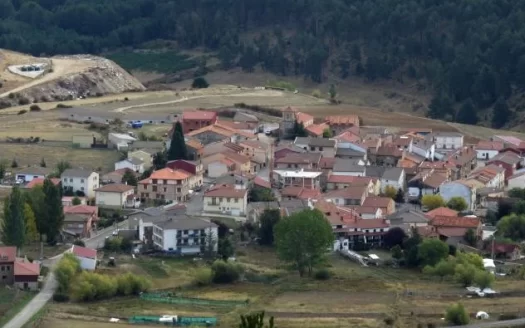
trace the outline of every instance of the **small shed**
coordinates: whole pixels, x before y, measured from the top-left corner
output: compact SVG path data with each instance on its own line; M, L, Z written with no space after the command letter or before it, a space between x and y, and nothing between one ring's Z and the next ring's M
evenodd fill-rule
M483 259L483 264L486 271L493 273L495 273L496 267L494 261L495 260L489 259Z

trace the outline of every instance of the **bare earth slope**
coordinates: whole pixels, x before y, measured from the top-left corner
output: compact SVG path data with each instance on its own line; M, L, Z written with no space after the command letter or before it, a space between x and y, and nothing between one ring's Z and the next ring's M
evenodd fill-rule
M0 76L3 86L0 90L0 96L3 102L9 102L11 106L18 104L20 99L25 98L31 102L39 102L55 100L70 100L85 96L91 96L145 90L145 88L139 81L113 62L104 58L87 55L61 56L49 58L37 58L5 50L0 50ZM40 77L35 79L28 78L9 72L8 66L13 65L30 64L35 62L48 62L51 69Z

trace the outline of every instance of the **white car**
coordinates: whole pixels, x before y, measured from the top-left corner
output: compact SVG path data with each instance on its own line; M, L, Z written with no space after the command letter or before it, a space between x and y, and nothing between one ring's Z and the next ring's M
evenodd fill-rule
M112 233L113 236L118 236L119 230L117 229L118 230L114 230Z

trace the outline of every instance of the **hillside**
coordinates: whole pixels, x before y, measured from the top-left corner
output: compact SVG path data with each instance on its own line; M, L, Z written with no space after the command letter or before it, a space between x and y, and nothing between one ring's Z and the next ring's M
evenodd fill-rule
M343 79L355 76L367 81L387 80L410 81L435 95L427 116L475 124L480 118L496 127L513 125L515 112L525 109L520 96L525 85L525 2L505 0L430 0L414 1L392 0L232 0L228 1L210 0L179 1L171 0L117 0L109 2L100 0L46 0L37 2L26 0L0 0L0 46L33 54L101 53L106 50L129 48L164 48L168 45L180 49L205 49L216 53L223 69L240 66L249 73L259 64L266 71L281 75L302 75L315 82L325 81L333 75Z
M41 57L34 57L10 51L0 49L0 103L1 107L6 107L38 102L69 100L90 96L100 96L106 94L120 93L128 91L140 91L146 89L140 82L113 62L104 58L84 55L68 56L57 56L49 58ZM44 67L36 77L23 75L24 73L13 68L34 65L36 62Z

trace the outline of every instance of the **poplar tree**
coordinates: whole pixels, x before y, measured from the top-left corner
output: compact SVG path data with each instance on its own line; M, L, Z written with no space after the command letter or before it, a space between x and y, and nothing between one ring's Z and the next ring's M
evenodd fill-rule
M43 187L46 212L45 214L46 218L46 229L47 243L51 245L55 244L57 242L57 238L63 225L64 217L62 202L61 197L61 193L58 187L53 184L50 179L45 179Z
M20 250L25 243L26 239L26 230L23 209L24 204L21 192L19 188L15 186L12 190L10 195L5 199L4 208L4 217L2 223L2 241L5 245L16 246Z
M168 160L187 159L187 150L184 137L182 126L180 122L176 122L171 141L170 146L168 153Z

